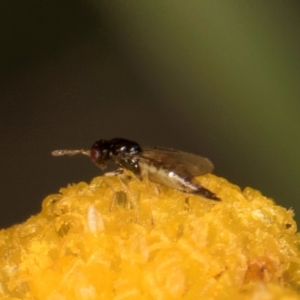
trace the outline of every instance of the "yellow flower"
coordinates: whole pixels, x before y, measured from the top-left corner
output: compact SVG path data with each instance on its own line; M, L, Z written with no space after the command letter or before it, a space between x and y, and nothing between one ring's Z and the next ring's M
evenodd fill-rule
M188 299L299 299L300 270L299 239L292 211L281 207L251 188L247 188L243 191L221 178L209 174L198 178L202 185L218 195L222 200L218 202L201 197L187 194L151 183L144 183L133 177L122 185L117 177L96 177L90 184L82 183L62 188L59 194L50 195L43 202L41 213L28 219L25 223L0 231L0 299L33 299L37 300L76 299L112 299L116 300L149 299Z

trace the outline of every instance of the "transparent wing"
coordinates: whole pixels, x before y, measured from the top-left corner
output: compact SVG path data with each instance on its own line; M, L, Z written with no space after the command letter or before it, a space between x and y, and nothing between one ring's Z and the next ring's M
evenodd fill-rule
M158 167L187 175L196 176L204 175L213 171L214 167L212 163L209 159L196 155L189 153L169 148L159 147L142 147L142 151L139 155L149 164L153 164Z

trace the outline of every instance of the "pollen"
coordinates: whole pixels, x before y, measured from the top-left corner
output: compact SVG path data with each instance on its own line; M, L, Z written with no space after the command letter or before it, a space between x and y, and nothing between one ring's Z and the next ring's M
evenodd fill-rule
M252 188L241 189L222 178L208 174L197 178L201 184L217 194L221 201L215 201L199 196L186 194L151 182L145 183L133 177L122 184L117 177L95 177L90 184L82 182L61 189L59 193L50 195L43 200L41 212L21 224L0 231L0 299L50 299L141 299L145 300L180 299L192 300L197 299L300 299L300 239L293 216L293 212L282 207Z

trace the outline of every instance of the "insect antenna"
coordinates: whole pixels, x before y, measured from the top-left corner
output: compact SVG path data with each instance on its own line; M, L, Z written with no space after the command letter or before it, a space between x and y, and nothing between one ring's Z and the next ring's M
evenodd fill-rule
M69 156L73 156L78 154L82 154L88 156L90 156L91 155L90 150L86 150L83 149L79 150L56 150L52 151L52 155L55 156L62 156L66 155Z

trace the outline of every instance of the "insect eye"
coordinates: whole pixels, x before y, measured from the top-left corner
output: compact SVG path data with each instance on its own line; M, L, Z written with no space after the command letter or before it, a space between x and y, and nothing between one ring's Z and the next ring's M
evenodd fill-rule
M95 162L97 161L100 156L100 152L94 148L92 148L90 153L91 159Z

